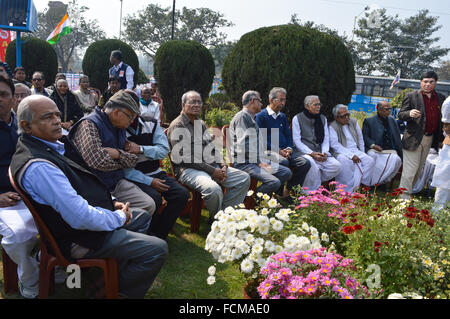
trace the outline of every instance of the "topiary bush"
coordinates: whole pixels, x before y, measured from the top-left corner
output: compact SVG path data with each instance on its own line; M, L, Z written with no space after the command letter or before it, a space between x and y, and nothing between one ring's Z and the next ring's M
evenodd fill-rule
M30 81L34 72L39 71L43 72L46 80L46 86L51 85L58 71L58 59L56 53L51 45L47 41L32 37L24 37L22 41L21 57L22 65L25 69L26 75L26 79ZM7 47L5 59L12 71L16 66L16 40L14 40Z
M353 62L349 51L338 37L302 26L296 25L281 25L261 28L246 34L239 40L225 60L222 72L223 84L227 93L233 101L240 104L243 93L248 90L256 90L261 94L264 104L268 105L268 96L270 89L276 86L284 87L287 91L287 101L284 111L290 119L302 110L304 98L308 95L318 95L323 105L322 113L330 119L332 118L331 110L338 103L348 104L355 89L355 78Z
M403 103L404 97L405 99L406 94L413 91L414 90L410 88L406 88L400 92L393 98L391 99L390 104L392 108L397 109L401 109Z
M145 84L149 83L150 82L149 78L145 75L145 72L141 69L139 69L137 77L137 81L135 83L136 85Z
M154 62L154 71L155 77L159 84L159 90L164 102L164 110L166 122L170 122L178 116L181 110L181 98L184 93L191 90L195 90L201 94L203 101L207 99L211 88L215 72L214 60L209 50L201 44L197 42L188 40L175 40L167 42L160 46L156 54Z
M108 70L113 66L110 62L110 55L112 50L120 50L123 55L123 62L131 66L134 72L134 84L137 84L139 77L139 63L137 55L131 46L122 41L115 39L105 39L107 40L102 40L92 43L87 49L82 62L83 73L89 76L91 86L101 90L107 89L108 83L108 76L109 78Z

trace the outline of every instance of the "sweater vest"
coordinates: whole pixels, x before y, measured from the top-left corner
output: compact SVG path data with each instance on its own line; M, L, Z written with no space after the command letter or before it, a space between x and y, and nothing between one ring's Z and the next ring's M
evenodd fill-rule
M26 134L19 138L16 152L11 163L11 168L14 179L20 185L20 176L23 170L30 161L36 159L41 159L52 163L61 170L68 179L70 183L77 193L87 201L92 207L101 207L113 211L115 210L110 194L107 188L96 176L74 162L58 153L49 147L44 143ZM109 232L103 231L94 231L73 229L70 225L65 222L59 213L50 206L37 203L25 191L25 194L35 208L37 212L54 237L63 255L70 260L72 260L70 253L72 243L77 244L90 249L97 250L101 248Z
M128 83L126 79L126 71L129 65L122 63L122 66L116 71L114 66L109 69L109 73L110 77L114 76L118 78L120 82L121 86L121 89L126 89L127 87L127 83ZM123 72L122 74L120 73Z
M157 120L149 120L146 122L153 122L153 127L152 132L148 133L142 133L143 125L138 121L138 129L134 132L128 128L127 130L130 135L128 138L128 140L142 146L154 146L153 140L154 134L156 130L157 124ZM146 158L146 160L138 162L135 168L145 174L151 173L155 171L159 168L160 164L159 160L153 160Z
M93 122L97 127L102 144L101 146L104 147L119 149L123 150L126 140L126 129L118 129L113 126L107 114L96 107L95 112L94 112L77 122L72 128L69 133L69 139L73 140L73 138L81 122L87 120ZM114 190L118 182L124 177L124 173L122 169L107 172L103 172L95 169L91 169L106 185L111 192Z
M322 145L318 143L315 135L314 124L314 119L309 118L302 112L295 116L298 122L300 128L301 134L301 141L307 146L314 152L322 152ZM325 117L322 115L320 115L324 129L328 129L325 126Z

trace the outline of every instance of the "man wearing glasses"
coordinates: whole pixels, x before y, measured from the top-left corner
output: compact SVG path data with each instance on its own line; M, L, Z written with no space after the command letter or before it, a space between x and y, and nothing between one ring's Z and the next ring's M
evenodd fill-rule
M329 181L338 175L341 170L341 165L336 159L331 156L330 150L329 131L326 117L320 113L322 105L318 96L312 95L305 97L304 103L305 109L294 117L292 121L292 126L294 145L311 163L311 167L305 179L303 186L311 191L319 188L322 182Z
M32 93L33 95L37 94L42 95L49 97L53 92L53 91L44 87L45 85L45 78L43 73L38 71L34 73L32 77L32 82L33 86Z
M333 156L342 164L342 170L336 177L336 181L340 184L347 185L343 189L348 192L354 192L362 184L369 186L372 180L374 160L365 153L364 141L361 130L356 120L350 118L350 114L346 105L338 104L333 109L333 115L335 119L329 126L330 144Z
M81 164L87 165L104 183L114 197L121 202L130 202L130 208L141 209L153 214L156 209L155 201L136 185L125 178L124 169L136 167L138 156L125 150L129 143L126 137L126 130L140 113L138 104L129 93L120 90L110 98L103 109L97 108L93 113L77 122L70 131L66 148L69 149L73 141L73 153L66 155L77 163L77 157L81 155Z
M391 115L391 107L388 101L382 101L377 104L377 114L364 120L362 129L366 153L374 159L375 163L371 185L380 185L381 190L389 191L387 185L396 175L402 164L402 151L400 131L395 119Z
M14 113L18 114L17 113L17 110L18 106L23 99L32 94L31 89L23 83L17 83L13 86L15 86L14 101L13 108L12 106Z
M175 175L181 183L200 192L210 215L209 220L210 226L214 221L214 217L218 211L231 206L233 207L243 202L250 185L250 178L248 174L237 169L227 166L219 148L217 148L205 124L200 118L203 103L200 94L195 91L188 91L182 97L182 110L180 114L171 124L168 129L167 134L171 148L171 157ZM221 186L226 189L225 195Z

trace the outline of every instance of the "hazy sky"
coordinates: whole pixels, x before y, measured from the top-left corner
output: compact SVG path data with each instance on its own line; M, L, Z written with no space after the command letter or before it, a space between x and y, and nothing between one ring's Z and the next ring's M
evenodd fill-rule
M261 0L221 0L217 1L207 0L176 0L176 7L181 9L184 5L189 8L195 8L206 7L224 14L226 19L233 22L235 26L222 30L228 34L228 40L237 40L244 34L260 27L287 23L294 12L303 22L309 20L338 30L340 34L346 33L348 35L352 34L355 18L362 13L366 5L373 8L386 8L388 14L393 15L397 14L402 18L412 16L422 9L429 9L432 15L439 17L438 23L443 26L436 34L440 39L440 47L450 47L450 0L371 0L367 1L361 0L279 0L275 1ZM120 9L121 4L120 0L78 0L79 4L91 8L87 13L88 19L97 19L109 37L119 37ZM157 3L165 7L172 7L173 0L123 0L123 17L143 9L150 3ZM47 7L49 0L34 0L37 10L41 11ZM64 4L69 2L64 0ZM450 54L446 57L450 58Z

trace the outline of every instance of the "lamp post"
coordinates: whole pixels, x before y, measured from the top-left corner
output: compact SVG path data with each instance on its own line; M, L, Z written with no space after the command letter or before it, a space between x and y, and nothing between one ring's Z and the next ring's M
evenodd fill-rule
M123 0L120 0L121 4L120 13L120 20L119 35L119 40L121 40L121 36L122 20L122 14Z
M352 40L353 42L356 27L356 23L357 19L360 15L364 13L371 8L368 6L366 6L363 11L356 16L355 15L354 21L353 32L352 36Z
M171 40L174 40L174 33L175 17L175 8L176 0L173 0L173 4L172 19L172 29Z

